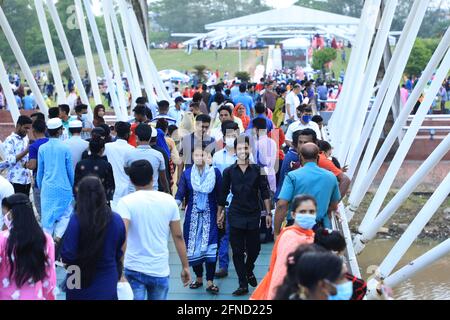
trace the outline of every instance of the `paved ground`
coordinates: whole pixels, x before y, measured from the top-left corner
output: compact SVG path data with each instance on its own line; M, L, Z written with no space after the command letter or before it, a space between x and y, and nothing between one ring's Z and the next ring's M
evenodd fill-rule
M169 245L170 253L170 257L169 261L171 270L169 290L169 300L247 300L250 295L241 297L233 297L231 293L238 288L238 279L232 262L231 249L230 252L230 266L228 278L218 279L214 282L220 289L220 293L216 296L209 294L205 291L206 287L206 279L204 279L204 287L194 290L184 287L180 280L181 264L172 241L171 240ZM267 272L269 266L273 243L268 244L263 244L256 265L254 273L259 283ZM58 283L60 283L64 280L65 272L62 268L57 267L57 273ZM65 300L65 294L61 292L58 296L59 300ZM194 280L195 275L191 268L191 276ZM249 287L251 293L254 289Z

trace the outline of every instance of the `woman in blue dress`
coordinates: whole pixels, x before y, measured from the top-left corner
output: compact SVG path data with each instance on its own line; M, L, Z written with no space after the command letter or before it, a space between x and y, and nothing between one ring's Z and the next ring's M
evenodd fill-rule
M122 272L121 260L123 255L122 247L125 241L126 235L125 226L121 217L108 207L105 192L101 180L95 176L87 176L81 180L78 186L76 209L76 214L72 215L64 237L61 255L63 262L72 271L65 282L66 300L117 300L117 285ZM78 284L73 279L78 269L80 278ZM73 269L69 266L77 266Z
M211 155L200 147L195 147L193 154L193 159L194 165L190 168L184 171L181 177L177 193L175 198L180 205L185 198L187 204L184 225L184 235L189 263L192 266L197 278L190 286L191 289L197 289L203 286L203 264L206 268L207 291L213 294L217 294L220 290L214 283L214 277L217 257L218 241L217 209L218 207L217 198L220 193L221 179L220 170L213 168L210 164Z

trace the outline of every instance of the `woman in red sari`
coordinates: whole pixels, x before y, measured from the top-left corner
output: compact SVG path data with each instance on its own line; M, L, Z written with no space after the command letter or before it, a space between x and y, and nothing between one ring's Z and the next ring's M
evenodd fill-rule
M246 109L244 105L240 103L236 105L233 111L233 116L241 119L245 130L247 130L248 127L250 122L250 118L246 113Z

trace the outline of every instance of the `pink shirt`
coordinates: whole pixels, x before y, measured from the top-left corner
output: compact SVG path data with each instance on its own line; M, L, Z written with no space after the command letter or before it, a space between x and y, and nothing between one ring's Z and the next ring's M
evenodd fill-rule
M47 242L46 251L48 258L46 265L46 277L41 281L37 283L29 281L20 288L18 288L14 280L9 279L10 269L9 259L7 256L7 242L9 235L9 231L0 232L0 300L55 300L54 290L56 287L56 279L55 260L54 243L52 237L46 233L45 234Z
M401 98L402 106L405 106L407 102L409 95L409 93L407 89L403 88L400 89L400 94Z
M310 244L314 242L314 236L309 236L305 234L300 235L294 231L290 230L283 233L281 237L278 244L278 249L276 261L273 269L271 281L268 296L268 300L272 300L275 298L278 288L283 282L287 274L287 259L290 254L296 251L299 246L303 244Z

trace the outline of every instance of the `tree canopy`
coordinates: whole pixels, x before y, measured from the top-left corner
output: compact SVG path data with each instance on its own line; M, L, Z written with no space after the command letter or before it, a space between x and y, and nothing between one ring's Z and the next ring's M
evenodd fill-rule
M301 6L324 11L356 17L360 18L363 7L364 0L329 0L323 1L299 0L294 4ZM450 19L448 19L450 12L448 8L441 8L440 6L430 7L427 12L418 35L425 38L440 37L450 25ZM403 28L413 3L411 0L400 0L395 15L394 21L391 29L394 31L401 31Z
M261 2L261 0L205 0L201 1L179 0L160 0L150 4L150 10L156 14L155 20L164 30L176 33L188 33L192 32L196 33L205 32L204 25L215 22L264 11L272 9Z
M408 61L405 71L407 75L416 76L420 76L422 72L426 67L438 45L439 41L435 39L424 39L418 38L416 41L411 54Z
M34 0L4 0L2 4L2 8L4 12L29 65L35 65L48 63L48 58L36 11L34 4ZM84 55L84 50L81 39L81 34L77 24L74 4L73 0L59 0L56 4L57 10L62 23L71 49L74 56L79 56ZM16 65L16 60L3 32L0 32L0 53L5 63L10 69ZM51 35L56 54L58 61L65 58L56 30L45 5L44 5ZM100 34L104 42L105 48L107 48L106 33L103 17L97 17L97 22ZM92 42L92 47L95 52L95 46Z

